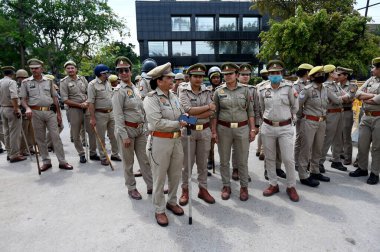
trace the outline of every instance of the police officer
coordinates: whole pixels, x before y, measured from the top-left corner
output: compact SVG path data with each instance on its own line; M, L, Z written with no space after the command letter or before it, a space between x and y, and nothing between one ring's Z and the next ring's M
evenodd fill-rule
M22 98L22 104L26 111L26 116L30 119L32 119L32 123L36 142L37 142L43 163L40 169L43 172L51 168L52 167L47 148L46 137L46 128L50 133L55 152L59 162L59 169L72 170L73 166L67 163L61 139L59 135L58 124L62 124L62 119L56 91L53 86L53 82L42 75L43 69L43 62L37 59L31 59L27 62L32 73L32 76L24 80L22 83L20 95ZM56 111L55 113L52 109L53 103Z
M19 153L20 149L20 138L22 126L21 118L21 112L19 107L20 103L18 94L17 85L16 81L13 78L15 74L15 68L12 66L5 66L1 68L1 69L5 77L0 80L0 104L2 108L2 113L1 113L3 124L4 135L5 141L5 146L7 150L7 155L11 163L16 162L22 161L26 159L24 156Z
M90 115L88 111L87 93L88 83L84 77L77 74L77 66L75 62L70 60L63 65L67 76L60 81L60 92L63 102L68 106L68 110L70 115L71 131L74 142L74 145L80 158L80 163L86 163L85 153L80 135L80 131L85 125L89 139L90 159L93 160L101 160L100 159L96 151L96 138L93 130L90 125Z
M183 82L185 77L184 76L182 73L177 73L174 78L175 83L174 84L171 90L174 94L178 94L178 88L180 84L181 83Z
M293 84L293 88L297 91L298 95L308 83L308 75L309 71L313 68L313 66L307 63L302 63L298 68L296 72L298 78ZM297 171L299 166L299 161L298 161L300 149L301 142L300 135L301 135L300 128L300 124L301 122L297 120L296 123L296 137L294 147L294 152L295 166Z
M146 58L142 63L142 67L141 71L142 71L141 77L142 77L139 83L139 89L141 96L142 99L144 99L148 92L152 91L152 90L150 86L150 76L147 75L147 73L157 66L157 64L155 60L150 58Z
M88 99L90 115L90 123L92 127L95 127L104 146L105 144L105 138L106 130L111 144L111 160L121 161L118 152L117 142L114 134L115 122L114 117L112 111L112 88L108 80L108 76L109 70L108 65L100 64L95 67L94 71L96 78L89 83L88 88ZM101 144L98 140L97 143L98 149L102 165L108 166L109 164L108 160L103 152L101 146Z
M263 193L264 196L271 196L279 191L279 187L277 183L276 164L276 142L277 140L281 151L281 157L286 169L287 179L287 187L286 191L290 199L295 202L300 199L295 188L296 183L294 166L293 139L294 131L292 125L292 117L298 110L297 92L293 88L292 83L283 79L282 74L284 66L283 62L277 60L273 60L268 62L267 68L269 73L268 81L259 88L259 94L260 106L263 116L263 123L261 128L265 157L266 169L268 174L270 185Z
M20 154L26 156L30 154L26 151L28 147L31 154L35 153L34 152L33 147L33 141L32 136L33 134L32 129L31 120L28 119L25 114L25 110L20 104L20 108L22 115L22 129L25 135L26 141L22 135L20 135ZM21 85L22 81L27 78L29 77L28 73L26 70L22 69L18 69L16 72L16 79L18 91L19 96L20 95Z
M363 103L364 113L359 126L358 155L359 156L358 163L358 168L354 171L349 173L350 177L368 176L368 157L371 145L372 143L371 152L372 159L371 168L371 172L369 177L367 180L367 184L374 185L379 182L380 162L380 57L372 59L372 77L367 80L359 89L356 93L356 98L360 99Z
M252 70L252 66L248 64L242 64L239 66L239 70L238 81L242 84L246 85L249 89L250 96L251 106L253 106L253 109L255 117L255 121L256 125L255 124L256 134L257 134L259 130L260 114L259 102L257 94L257 91L255 86L249 84L251 77ZM236 152L234 148L232 150L232 168L233 166L232 179L235 180L239 180L239 175L237 167L236 154ZM248 174L248 180L250 183L251 179L250 176Z
M112 99L113 111L115 122L115 133L119 149L122 153L122 157L124 170L125 184L128 189L128 193L132 199L139 200L143 198L136 188L136 181L133 173L134 153L136 153L142 175L148 189L148 194L152 194L153 185L152 184L152 173L149 165L149 161L145 150L147 142L144 130L145 117L145 113L140 95L137 89L131 80L132 63L127 57L121 56L116 59L115 64L119 79L121 80L119 87L115 88L115 92Z
M354 117L352 109L354 99L351 95L351 99L344 103L343 104L343 147L344 165L348 165L352 164L352 150L353 148L351 135L353 123L354 121ZM343 90L347 93L356 93L358 88L357 84L351 81L353 70L348 68L341 67L337 67L336 71L337 73L337 81L341 86Z
M184 155L180 136L181 136L180 129L188 124L183 121L178 120L183 111L176 95L169 91L173 83L173 79L174 75L171 70L171 63L158 66L151 70L148 74L151 78L150 84L153 90L148 94L144 100L144 107L150 133L148 140L147 153L149 157L152 170L153 180L153 204L155 208L155 216L157 223L161 226L167 226L169 222L165 212L164 184L167 176L169 189L168 201L165 207L176 215L183 215L184 211L177 203L177 191L181 175L181 169L183 165Z
M247 86L238 82L238 72L239 68L235 63L226 62L221 67L225 82L214 92L214 102L216 106L216 111L215 118L212 119L212 136L218 144L218 148L220 159L220 169L222 178L223 188L221 194L222 200L228 200L231 194L230 177L230 168L229 170L231 151L232 146L236 151L236 158L240 181L240 200L245 201L249 199L248 190L248 159L249 143L254 140L256 132L255 127L253 107L251 104L251 96Z
M301 183L311 187L315 187L319 185L319 181L329 182L330 178L325 176L320 173L319 166L326 127L326 120L327 108L329 100L337 104L341 104L343 100L341 99L348 99L348 96L338 97L336 95L323 85L325 78L323 70L323 66L317 66L312 68L308 75L311 77L311 83L305 86L299 94L299 110L297 114L298 120L300 123L300 135L299 166L298 170ZM306 170L310 161L310 173Z
M326 159L327 153L331 145L332 148L332 162L331 167L337 169L341 171L345 171L348 169L341 163L339 154L340 154L342 147L342 133L343 129L341 126L343 123L343 109L342 104L337 104L332 101L330 101L327 108L326 123L326 131L322 151L322 155L319 164L321 173L325 173L324 163ZM327 78L326 82L324 84L327 88L337 96L343 96L346 92L334 81L336 77L335 66L333 65L324 65L324 71ZM352 93L351 96L355 96Z
M219 67L218 66L214 66L210 68L208 72L208 77L211 84L212 100L213 98L213 96L216 89L217 88L221 85L222 81L221 71ZM215 144L215 139L211 138L211 146L208 159L207 167L209 170L214 169L215 169L214 148Z
M261 134L261 131L259 127L259 132L257 135L257 143L256 156L259 157L259 160L263 160L265 159L265 155L263 149ZM260 75L263 81L256 85L256 91L258 91L258 88L267 80L268 80L268 73L267 69L264 69L260 70ZM262 119L261 110L260 113L260 120L259 122L255 122L258 123L260 126L262 123Z
M203 85L203 78L206 73L206 67L202 64L196 64L189 67L187 71L190 77L189 86L180 93L180 102L186 113L197 118L198 119L196 125L191 125L190 156L187 157L188 149L186 129L182 129L182 140L183 152L186 153L183 165L184 168L182 172L182 194L179 201L180 205L184 206L188 203L189 197L189 191L188 187L189 179L189 168L191 172L194 163L196 163L198 172L198 182L199 190L198 197L207 203L211 204L215 203L215 199L210 195L207 189L207 159L210 148L211 135L210 124L210 117L214 115L215 109L215 105L211 99L212 91ZM189 158L190 160L191 167L189 167Z

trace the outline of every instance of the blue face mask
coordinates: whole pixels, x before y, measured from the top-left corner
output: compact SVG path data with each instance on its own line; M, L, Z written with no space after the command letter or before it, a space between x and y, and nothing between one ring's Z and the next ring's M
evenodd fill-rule
M273 84L279 84L282 80L283 79L282 75L269 75L268 78L271 82Z

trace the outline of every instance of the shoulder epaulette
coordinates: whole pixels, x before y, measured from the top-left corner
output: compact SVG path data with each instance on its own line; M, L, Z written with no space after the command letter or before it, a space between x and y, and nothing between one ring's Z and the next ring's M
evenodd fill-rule
M59 81L61 82L67 79L69 77L67 76L66 76Z
M154 94L158 91L154 90L147 93L148 98L149 97L152 97L153 95Z
M304 89L308 89L312 87L314 85L311 84L309 84L305 86Z

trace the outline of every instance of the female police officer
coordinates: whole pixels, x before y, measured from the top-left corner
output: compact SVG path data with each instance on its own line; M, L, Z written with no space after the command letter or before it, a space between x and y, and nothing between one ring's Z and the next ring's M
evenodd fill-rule
M177 203L177 191L180 179L184 156L180 137L181 135L180 129L188 123L177 120L183 112L178 99L170 90L173 83L174 75L171 70L171 63L158 66L147 73L152 78L150 84L153 90L144 98L144 107L150 135L148 140L147 151L150 161L153 178L153 203L155 207L155 215L157 222L160 226L168 226L168 219L165 213L165 208L164 186L166 178L168 175L169 197L166 208L171 211L176 215L183 215L184 211Z

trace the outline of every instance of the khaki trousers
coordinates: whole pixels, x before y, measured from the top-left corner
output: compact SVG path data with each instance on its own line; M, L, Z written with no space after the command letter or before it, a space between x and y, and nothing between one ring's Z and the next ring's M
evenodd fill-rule
M319 161L321 157L326 127L326 121L318 122L305 119L301 119L301 125L302 139L300 148L299 159L300 167L299 165L298 171L300 179L307 179L310 175L307 169L308 164L310 159L310 169L311 173L318 174L320 173L319 166Z
M236 161L236 166L233 168L237 168L239 173L241 187L248 187L248 166L249 140L249 129L248 125L243 126L238 128L230 128L217 124L218 144L218 148L220 159L220 169L222 180L223 186L230 186L230 164L231 148L233 148L236 152L235 158L232 159Z
M32 134L33 136L32 125L31 120L27 119L26 116L23 116L22 121L22 128L24 132L26 139L27 143L25 143L25 140L21 134L20 139L20 153L27 153L27 147L28 145L29 149L33 149L33 143Z
M328 151L332 146L332 161L335 162L340 162L340 158L339 156L343 147L341 146L343 145L342 140L342 133L343 129L342 125L343 121L343 113L331 113L326 115L326 129L322 151L322 155L320 160L319 163L322 164L325 162Z
M274 186L277 185L276 162L276 156L277 152L276 143L278 140L279 148L281 151L281 159L285 166L287 177L287 187L294 187L296 184L295 174L294 159L294 149L293 142L294 130L292 126L288 125L280 127L274 127L263 122L261 129L262 129L262 137L264 148L266 168L270 184Z
M359 127L358 153L359 160L358 161L358 166L364 170L368 170L368 162L369 164L368 157L369 153L371 144L372 144L371 151L371 155L372 159L371 168L372 173L378 176L380 171L380 116L369 116L363 115Z
M5 145L7 152L7 154L11 159L17 156L18 156L20 149L20 138L22 126L22 122L20 118L17 118L15 114L13 112L13 108L11 107L4 107L2 111L2 116L4 135Z
M5 144L5 140L4 137L3 128L2 115L3 111L2 113L3 108L1 106L0 108L0 148L2 148L2 144L6 145Z
M147 186L148 190L153 188L152 172L150 167L149 160L146 153L147 140L145 135L141 128L141 133L135 137L128 137L131 141L131 145L127 148L124 147L123 140L120 135L116 135L117 140L119 149L121 153L121 159L122 157L124 171L125 183L129 191L136 189L136 181L133 172L134 158L134 154L136 154L142 176Z
M57 116L53 111L41 111L33 110L32 122L34 133L35 139L39 149L42 160L44 164L51 164L51 160L49 156L46 139L46 129L48 130L50 135L52 139L53 148L59 162L59 164L63 164L67 163L65 156L61 139L59 135Z
M181 172L183 164L184 155L183 150L182 143L180 138L172 139L155 137L149 136L147 147L147 154L149 158L152 171L153 181L153 193L152 198L156 213L165 213L165 203L164 188L166 177L168 177L168 186L169 190L168 199L168 203L172 205L177 204L177 192L181 176Z
M210 150L211 132L210 128L198 131L196 130L191 130L190 143L190 157L188 155L188 137L186 133L187 129L183 129L181 138L182 142L184 157L183 167L182 174L182 188L188 188L189 168L188 163L190 158L191 167L191 174L195 162L197 166L198 176L198 186L207 189L207 172L208 174L207 165L207 157Z
M302 119L298 119L296 122L296 137L294 147L294 154L295 166L298 167L300 166L299 162L299 158L301 145L301 136L303 136L303 132L301 130L301 123ZM322 138L324 137L323 135Z
M111 144L111 155L118 155L118 148L117 143L114 132L115 127L115 123L114 119L113 114L112 112L109 113L95 112L96 126L97 131L102 142L105 148L105 138L106 130ZM97 142L97 146L100 158L102 159L106 159L106 157L103 152L102 148L98 140Z
M353 149L352 138L351 136L354 119L353 116L353 112L352 110L350 111L344 111L343 114L343 148L344 152L345 160L352 161L352 153Z
M74 145L80 157L81 156L85 155L85 153L81 137L81 133L83 128L83 122L85 125L86 131L88 134L88 139L90 154L90 156L95 155L97 154L96 149L96 137L94 131L91 126L90 123L90 116L89 112L85 113L85 117L84 118L84 113L82 109L73 108L69 108L69 115L70 119L69 119L71 126L71 137L72 135L74 141Z

